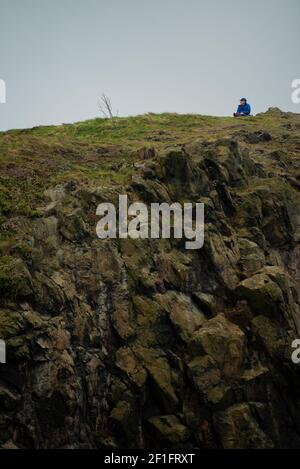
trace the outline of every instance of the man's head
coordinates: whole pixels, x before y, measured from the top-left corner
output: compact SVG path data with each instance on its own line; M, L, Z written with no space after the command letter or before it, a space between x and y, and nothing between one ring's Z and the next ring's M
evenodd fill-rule
M245 105L247 103L247 99L245 98L241 98L240 103L241 105Z

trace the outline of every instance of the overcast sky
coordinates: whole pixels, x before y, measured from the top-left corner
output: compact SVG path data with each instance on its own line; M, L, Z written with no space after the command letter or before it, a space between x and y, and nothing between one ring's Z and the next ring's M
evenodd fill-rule
M120 116L156 112L194 113L216 115L230 115L240 97L247 96L255 113L266 110L270 106L277 106L285 110L300 112L300 106L291 102L291 81L300 77L300 0L56 0L0 0L0 79L5 80L7 88L7 104L0 104L0 130L83 120L98 116L97 99L103 91L110 97Z

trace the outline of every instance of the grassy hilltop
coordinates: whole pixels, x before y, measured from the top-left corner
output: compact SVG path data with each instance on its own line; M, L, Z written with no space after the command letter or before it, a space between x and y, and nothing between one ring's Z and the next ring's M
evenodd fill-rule
M13 211L17 215L35 216L46 187L71 180L82 182L90 179L101 183L108 181L113 184L125 183L134 172L134 162L139 161L139 149L155 147L159 151L174 147L181 147L191 141L210 142L216 138L241 138L246 134L263 131L271 133L274 138L267 149L280 150L283 142L287 151L294 151L293 143L299 132L300 116L285 114L275 111L257 116L257 117L237 120L230 117L216 117L192 115L163 114L159 115L151 114L136 117L109 119L96 119L88 121L58 126L37 127L32 129L8 131L0 134L0 218ZM244 140L243 145L253 150L253 145Z

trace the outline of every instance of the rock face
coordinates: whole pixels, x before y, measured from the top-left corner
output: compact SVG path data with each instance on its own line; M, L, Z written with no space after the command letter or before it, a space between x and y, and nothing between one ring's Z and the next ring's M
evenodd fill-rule
M36 213L18 215L2 206L0 277L0 339L6 340L8 364L0 366L0 447L28 448L300 448L300 367L291 362L292 342L300 336L299 282L300 276L300 142L297 132L291 133L290 141L282 137L286 124L299 129L300 117L282 113L258 118L257 128L234 130L229 126L218 131L218 121L211 125L215 136L194 137L169 148L165 143L156 149L124 149L117 146L99 152L99 143L93 154L88 146L86 158L97 158L83 180L73 174L62 180L49 179L34 207ZM130 201L159 202L205 202L205 245L200 251L186 251L182 240L99 240L96 236L96 207L102 201L117 203L118 194L128 194ZM59 147L60 161L54 171L64 171L70 156ZM0 137L0 148L14 148L9 135ZM98 179L92 174L105 164L110 170ZM34 137L29 135L22 144L29 154ZM39 173L28 174L33 187ZM3 189L6 204L16 205ZM273 134L268 125L271 118L278 132ZM4 173L2 184L10 180L10 173ZM8 172L9 166L5 159L1 166ZM73 155L76 165L81 155Z

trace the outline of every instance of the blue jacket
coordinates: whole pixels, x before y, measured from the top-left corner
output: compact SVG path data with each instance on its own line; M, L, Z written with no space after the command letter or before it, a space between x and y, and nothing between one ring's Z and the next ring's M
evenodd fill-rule
M251 114L251 106L247 103L244 105L239 105L237 111L237 113L244 114L242 115L247 115L247 116Z

